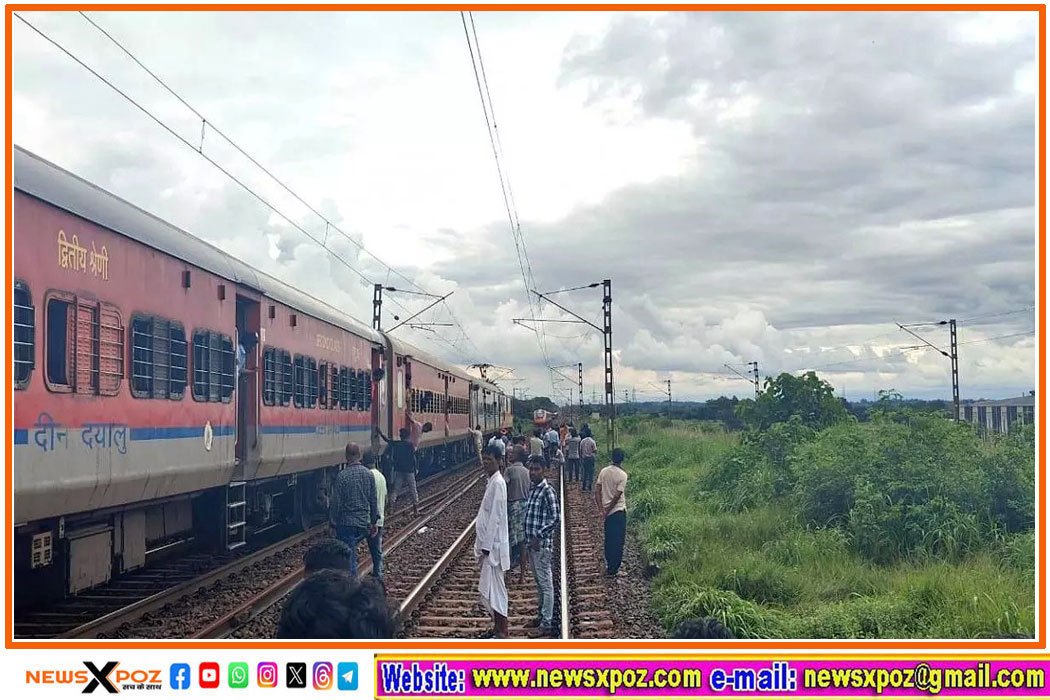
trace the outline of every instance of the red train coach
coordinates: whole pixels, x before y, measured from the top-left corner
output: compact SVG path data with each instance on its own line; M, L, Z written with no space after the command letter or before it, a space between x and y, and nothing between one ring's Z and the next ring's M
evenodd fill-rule
M303 527L325 517L328 487L340 467L347 442L379 450L376 426L393 436L404 423L406 409L433 426L420 440L423 467L429 471L461 462L473 454L469 428L480 423L487 434L510 425L510 402L496 385L473 378L401 341L377 332L336 309L242 263L226 253L18 147L14 154L14 307L13 312L15 603L78 593L189 544L234 548L276 525Z
M145 564L147 557L192 536L235 548L251 534L276 523L322 515L326 483L340 462L348 438L367 447L382 404L373 405L372 374L383 366L384 337L327 305L248 267L235 258L17 147L14 156L14 507L17 596L75 593Z

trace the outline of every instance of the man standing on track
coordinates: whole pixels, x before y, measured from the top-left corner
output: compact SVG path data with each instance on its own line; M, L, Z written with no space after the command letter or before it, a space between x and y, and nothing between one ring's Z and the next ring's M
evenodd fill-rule
M411 429L406 427L399 430L399 440L390 441L377 427L377 433L382 440L388 443L388 453L393 467L393 483L389 506L393 507L404 489L408 487L413 505L413 514L418 516L418 492L416 484L416 474L418 470L415 449L411 441Z
M382 540L387 492L387 485L385 477L380 470L378 460L370 453L365 460L370 466L372 475L375 481L377 498L378 518L376 522L376 531L374 535L369 537L367 541L372 563L372 577L381 582L383 577L383 563Z
M582 467L582 491L590 491L594 475L595 461L597 449L597 444L588 430L588 434L584 436L580 444L580 456Z
M361 446L351 443L346 446L345 454L348 465L339 473L333 486L329 517L336 530L337 538L345 543L350 548L349 571L351 578L356 579L357 573L356 550L360 541L376 535L377 531L376 525L379 515L375 478L362 463Z
M513 446L509 459L511 463L506 470L504 476L507 483L509 544L512 555L511 565L513 566L516 557L519 568L519 584L524 583L526 554L525 549L524 519L525 515L525 503L531 488L530 473L523 463L525 456L525 449L520 446Z
M544 455L548 464L554 459L554 454L559 442L559 434L552 424L544 436L545 442L545 453Z
M612 451L612 464L603 468L598 477L595 493L595 502L603 514L604 532L604 549L608 576L617 576L622 562L626 531L626 509L625 490L628 477L622 466L625 455L623 449L617 448Z
M510 567L509 539L507 517L507 484L499 470L499 450L494 447L486 447L482 457L482 465L488 477L485 493L477 514L474 553L479 562L479 591L484 608L492 614L494 629L481 637L505 639L508 633L508 596L504 574Z
M568 469L567 477L568 481L576 481L580 479L580 446L581 440L575 428L570 428L569 432L569 436L566 440L566 457Z
M549 636L553 635L553 618L554 596L552 570L553 536L559 521L559 511L557 497L553 488L545 477L546 470L542 458L530 458L529 474L532 485L525 510L525 534L528 540L531 560L536 584L538 605L537 616L527 627L539 627L542 633Z
M533 436L529 439L530 449L530 456L543 456L545 444L542 438L542 429L536 428L533 432Z

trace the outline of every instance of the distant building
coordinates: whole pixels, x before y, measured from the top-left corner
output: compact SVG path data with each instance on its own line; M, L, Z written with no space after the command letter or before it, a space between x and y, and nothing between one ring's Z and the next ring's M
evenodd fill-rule
M964 402L960 407L960 421L974 425L982 432L1008 433L1017 430L1019 426L1034 424L1035 394L1032 392L1024 396L998 400L981 400Z

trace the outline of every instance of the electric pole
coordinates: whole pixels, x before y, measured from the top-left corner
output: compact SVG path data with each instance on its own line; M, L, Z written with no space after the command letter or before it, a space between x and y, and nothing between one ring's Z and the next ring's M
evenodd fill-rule
M583 323L602 333L604 341L604 396L606 411L608 447L611 452L615 443L615 403L612 342L612 291L610 279L605 279L600 283L596 282L591 284L543 293L531 289L528 291L574 317L574 322L561 319L531 319L535 322ZM554 294L598 287L602 286L603 292L602 305L603 325L600 327L549 298ZM515 323L522 323L529 319L514 319Z
M602 283L603 287L603 324L605 375L605 397L607 408L607 424L608 448L610 455L615 445L615 402L613 368L612 337L612 303L611 280L606 278Z
M751 367L754 379L755 395L757 401L760 391L759 364L756 360L747 364Z
M668 416L670 419L672 412L672 400L671 381L670 377L667 381L668 406Z
M381 331L381 316L382 296L383 286L378 283L374 285L373 312L372 326L374 330Z
M897 323L898 327L921 341L925 345L937 351L943 356L950 360L953 398L954 416L955 421L960 421L960 409L958 365L957 323L955 318L945 321L943 320L935 323L913 324L904 325ZM950 340L950 352L946 352L920 336L906 326L919 327L932 325L949 326ZM917 345L914 349L921 347Z
M958 359L957 328L956 319L949 319L950 341L951 365L953 390L954 418L957 423L960 419L960 397L958 367Z
M582 423L583 417L583 384L582 363L578 363L578 389L579 411L579 419Z

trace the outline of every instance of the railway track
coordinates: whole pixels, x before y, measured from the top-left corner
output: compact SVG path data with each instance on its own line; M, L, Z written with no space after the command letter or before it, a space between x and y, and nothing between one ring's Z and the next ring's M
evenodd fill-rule
M616 585L606 577L599 513L589 493L582 493L575 484L568 484L560 474L556 485L562 510L559 531L555 538L553 577L555 597L554 627L558 638L610 638L619 636L610 608L609 585ZM491 629L491 619L481 608L477 589L478 577L477 565L473 555L474 525L473 520L462 531L455 542L399 605L398 616L403 626L403 636L412 638L429 637L458 638L477 637ZM530 570L520 582L517 568L506 573L509 602L509 635L513 638L537 638L543 636L538 630L525 627L537 614L536 587Z
M395 600L407 593L414 583L447 548L464 523L472 521L484 490L481 474L476 472L461 479L452 494L431 510L399 530L398 535L388 538L384 532L384 578L389 599ZM275 634L281 610L281 603L302 578L302 567L298 567L295 571L268 587L253 598L193 635L197 638L272 638ZM372 568L370 557L359 558L359 576L370 575Z
M114 580L107 584L44 609L24 612L15 617L15 638L179 638L211 621L192 612L195 598L210 602L211 606L234 605L236 600L243 600L242 591L237 591L232 599L220 591L217 596L210 590L241 578L247 586L275 575L283 579L301 568L302 555L313 542L327 534L328 525L319 526L289 535L287 530L275 528L270 540L254 542L249 547L219 554L193 553L153 565ZM421 482L420 511L439 506L451 491L479 478L471 469L464 475L461 470L473 464L472 460ZM413 522L399 525L410 517L411 505L388 514L391 536L401 527L410 532Z

